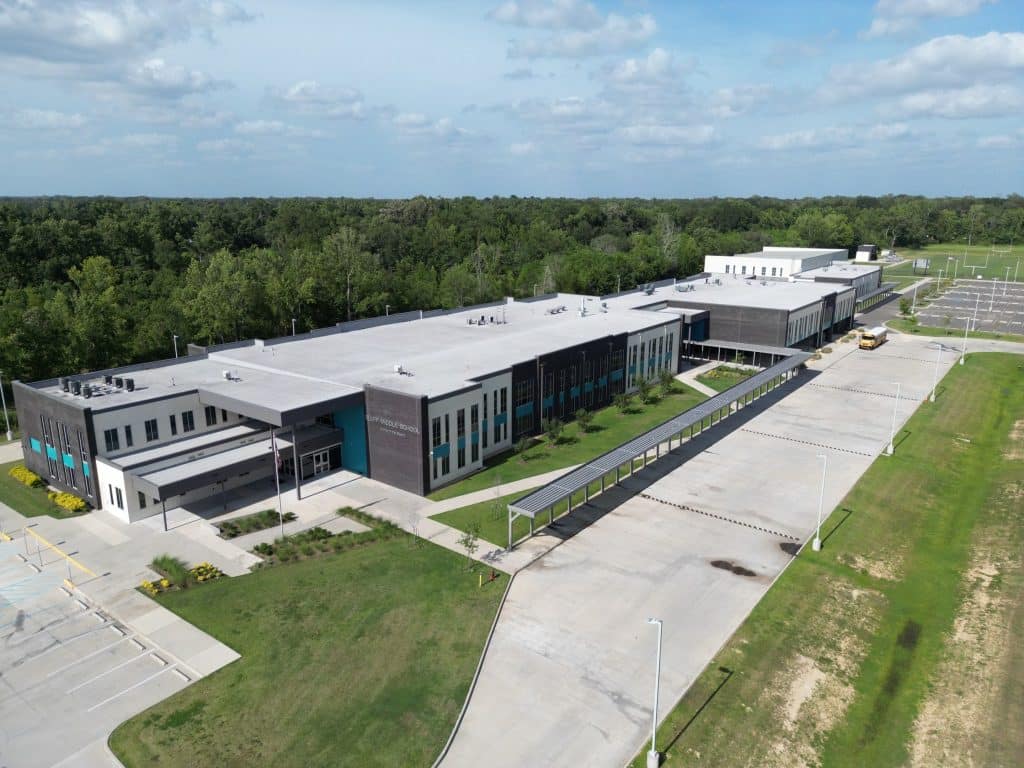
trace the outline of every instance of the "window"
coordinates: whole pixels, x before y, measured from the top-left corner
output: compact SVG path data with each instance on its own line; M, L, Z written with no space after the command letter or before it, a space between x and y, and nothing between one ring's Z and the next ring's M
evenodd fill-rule
M465 466L466 451L465 442L465 409L459 409L457 412L457 436L458 440L457 451L457 467L461 469Z
M173 437L177 434L177 424L175 415L171 414L169 417L170 427L170 433Z
M772 267L771 272L771 276L775 277L777 272L777 268L776 267Z
M158 440L159 436L158 424L156 419L150 419L145 422L145 429L147 442Z
M532 430L534 423L533 401L534 397L534 381L532 377L516 383L513 390L513 403L515 423L513 434L519 436Z
M742 266L742 274L745 275L747 270L747 268L744 264L744 266Z
M114 489L116 496L116 503L118 508L124 510L122 491L119 487Z
M441 468L442 474L448 474L450 471L450 414L444 414L444 441L449 447L449 452L442 457Z
M189 433L195 429L193 412L190 410L181 413L182 429L184 433Z
M763 266L761 268L761 274L762 276L766 275L766 272L767 268Z
M441 424L440 417L433 417L431 427L431 448L438 448L441 444ZM440 457L435 454L433 457L433 478L436 480L438 476Z
M471 446L471 461L475 463L479 458L479 406L474 404L470 410L470 430L471 434L470 438Z
M114 492L112 484L108 484L108 488L111 506L115 503L114 495Z
M225 409L221 409L221 421L223 422L227 422L228 418L227 412Z
M125 433L125 437L126 447L133 447L133 442L132 429L130 425L125 425L124 429Z
M213 406L206 406L204 411L205 415L206 426L210 427L216 425L216 408Z
M140 491L138 495L139 508L142 509L146 508L147 504L146 496Z
M483 393L483 415L484 423L488 418L488 397L487 393ZM482 444L485 449L488 445L488 431L485 423L484 428L481 432Z
M119 450L119 438L117 428L103 430L106 450L109 453Z

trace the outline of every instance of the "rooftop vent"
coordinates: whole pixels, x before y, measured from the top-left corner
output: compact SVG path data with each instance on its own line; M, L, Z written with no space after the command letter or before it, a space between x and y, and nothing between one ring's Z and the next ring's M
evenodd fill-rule
M130 392L134 391L135 387L135 383L133 378L125 378L125 389Z
M70 389L70 383L68 377L59 377L58 381L61 391L68 392Z
M71 393L77 396L81 394L81 382L77 381L72 381L70 387L71 385Z
M402 365L400 363L394 365L394 373L399 374L397 375L402 375L404 372Z
M224 379L230 381L232 377L231 378L231 373L230 371L225 369L226 370L222 370L222 375Z
M82 395L87 399L92 397L93 391L92 387L88 384L85 384L82 388Z
M112 384L113 380L113 376L108 374L104 376L104 383L108 386Z
M114 382L115 388L122 389L124 385L124 381L122 377L115 377Z

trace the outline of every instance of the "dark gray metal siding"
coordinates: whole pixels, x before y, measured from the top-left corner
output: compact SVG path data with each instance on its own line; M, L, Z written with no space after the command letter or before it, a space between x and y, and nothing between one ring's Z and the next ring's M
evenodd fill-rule
M429 438L427 426L427 399L367 386L365 392L368 450L370 477L385 483L421 495L428 491L426 451Z

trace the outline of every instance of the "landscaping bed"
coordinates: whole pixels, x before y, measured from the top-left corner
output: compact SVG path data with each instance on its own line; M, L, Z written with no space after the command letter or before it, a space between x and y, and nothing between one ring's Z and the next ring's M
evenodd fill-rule
M48 491L46 481L25 468L21 460L0 465L0 502L4 503L23 516L30 517L46 515L60 519L74 516L88 511L89 507L82 499L69 493Z
M308 559L331 553L337 553L376 541L391 539L402 534L401 529L392 523L362 512L349 506L336 511L338 515L368 526L369 530L359 532L345 531L333 533L321 527L316 527L270 542L259 543L253 548L253 552L261 556L264 561L255 567L264 567L275 564Z
M727 365L721 365L697 376L697 381L713 389L717 392L722 392L738 384L754 375L758 371Z
M232 539L250 533L281 525L282 519L284 523L292 522L297 519L294 512L285 512L282 517L276 509L266 509L255 513L226 520L215 524L219 530L221 538Z

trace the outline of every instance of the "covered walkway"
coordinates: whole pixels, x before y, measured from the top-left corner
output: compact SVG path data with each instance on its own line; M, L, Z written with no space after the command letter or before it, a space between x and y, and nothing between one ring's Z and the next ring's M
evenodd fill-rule
M780 361L731 388L560 477L556 480L508 505L508 550L515 546L512 533L514 520L522 515L530 519L530 536L534 535L536 518L547 511L547 525L554 521L556 508L564 504L566 513L571 512L574 505L589 503L592 494L604 492L609 485L615 485L652 461L661 457L663 445L671 452L673 440L679 445L717 423L795 376L799 368L810 358L810 354L784 348L764 348L776 356L783 356Z

